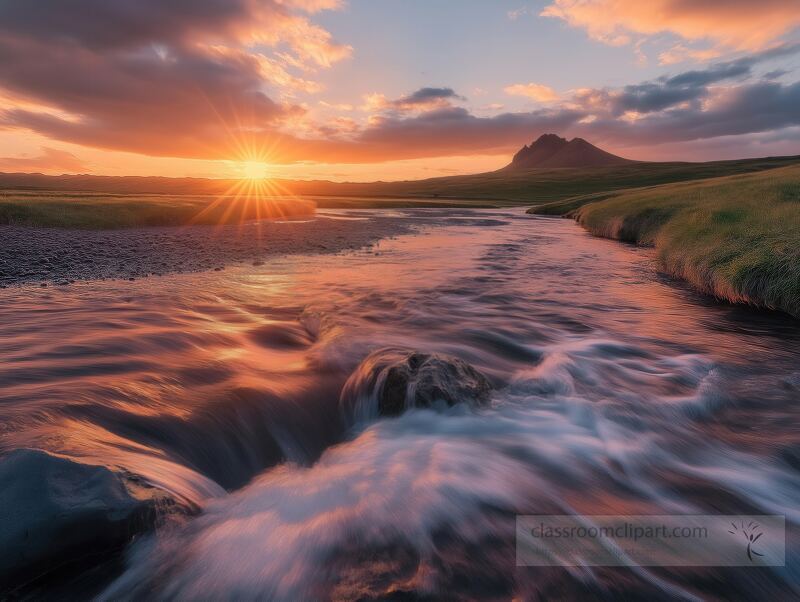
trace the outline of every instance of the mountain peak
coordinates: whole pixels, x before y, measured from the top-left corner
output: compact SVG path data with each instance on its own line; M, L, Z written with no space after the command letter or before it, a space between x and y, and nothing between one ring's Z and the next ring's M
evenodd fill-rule
M546 133L539 136L536 141L531 144L534 145L541 143L555 143L566 144L567 140L561 137L556 134L550 133Z
M596 167L628 164L634 162L601 150L582 138L574 138L569 141L555 134L548 133L540 135L530 146L526 145L515 154L511 162L506 169L550 168L561 167Z

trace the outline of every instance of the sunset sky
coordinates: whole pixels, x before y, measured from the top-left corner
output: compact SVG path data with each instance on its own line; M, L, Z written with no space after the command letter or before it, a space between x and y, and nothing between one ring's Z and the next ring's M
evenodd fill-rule
M516 149L546 132L583 137L612 152L641 160L700 160L800 153L800 7L797 0L450 0L3 0L0 4L0 171L225 177L234 177L262 169L268 176L344 180L408 179L492 170L502 166Z

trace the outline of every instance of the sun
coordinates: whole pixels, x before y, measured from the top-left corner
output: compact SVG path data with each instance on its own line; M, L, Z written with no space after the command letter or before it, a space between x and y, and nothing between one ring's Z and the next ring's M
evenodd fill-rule
M248 160L240 162L240 171L244 179L253 180L263 180L269 177L267 164L259 161Z

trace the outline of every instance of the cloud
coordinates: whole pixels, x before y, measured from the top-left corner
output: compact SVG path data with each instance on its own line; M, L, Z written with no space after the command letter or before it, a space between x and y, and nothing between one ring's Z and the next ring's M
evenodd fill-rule
M800 83L784 84L766 79L752 82L755 67L772 59L787 56L800 51L800 45L786 45L736 60L718 63L705 69L689 70L652 81L616 88L576 90L571 97L535 111L511 113L480 117L462 107L448 106L413 115L395 114L379 115L349 140L348 147L337 151L341 156L350 153L360 161L367 157L380 160L477 153L491 154L513 150L523 142L545 132L555 132L571 136L581 136L613 148L706 141L722 137L764 135L800 125Z
M589 109L603 109L616 116L630 112L640 114L650 113L687 103L696 106L709 96L709 86L733 79L740 80L752 76L754 66L773 59L790 55L800 52L800 44L788 44L732 61L718 63L702 70L689 70L673 76L664 76L653 81L627 86L617 90L601 89L586 89L577 91L574 100L580 105Z
M800 82L788 85L772 82L760 82L720 90L704 108L676 109L651 115L637 122L635 127L624 128L612 123L610 129L620 141L648 141L656 143L697 140L725 136L766 132L792 126L800 125Z
M800 124L800 84L757 78L756 66L797 52L800 46L782 45L746 57L619 88L579 89L562 97L541 83L515 84L505 91L547 103L527 112L502 112L499 105L468 111L464 98L450 87L429 86L392 98L377 93L366 97L361 107L299 102L292 96L319 90L312 74L348 54L348 47L335 44L328 33L310 21L314 11L339 6L332 0L51 0L0 2L0 127L28 129L55 140L99 148L137 152L153 156L228 159L254 154L275 163L307 162L364 163L442 156L507 153L544 132L581 136L614 147L712 139L716 137L760 134ZM78 5L86 12L97 18L84 19Z
M581 136L612 150L635 147L654 149L659 145L695 141L710 142L720 137L775 133L785 128L800 127L800 81L789 85L770 80L716 87L704 93L702 102L680 102L631 117L628 112L620 114L619 103L624 90L583 90L568 102L535 111L497 114L492 116L477 116L463 107L446 107L415 114L389 113L376 116L366 127L360 127L353 120L332 121L316 131L320 138L304 139L280 133L270 134L268 138L276 163L307 161L334 163L370 163L428 157L481 154L506 154L542 133L555 132L567 136ZM43 121L30 125L55 137L61 137L62 122L56 118L36 118ZM82 130L78 128L68 133L74 136Z
M717 137L765 133L800 125L800 82L789 85L772 82L756 82L717 89L700 103L669 105L666 109L653 110L632 120L621 115L613 103L605 104L599 101L592 107L577 104L523 113L507 113L490 117L478 117L461 108L442 109L407 118L386 118L374 123L354 140L353 147L361 149L361 154L380 160L456 154L507 152L542 133L555 132L570 136L580 136L616 148L713 139Z
M528 83L526 84L516 84L505 87L504 90L506 94L527 97L538 102L551 102L559 99L559 95L551 88L545 85L534 83Z
M780 78L791 73L792 72L787 70L781 69L775 69L764 74L762 78L769 80L779 79Z
M463 100L463 98L455 93L453 89L447 88L424 87L419 89L411 94L394 101L397 106L407 106L426 105L444 100L453 100L451 99Z
M285 97L290 97L299 91L308 94L316 94L322 91L323 87L319 82L296 75L290 72L288 62L284 57L277 58L266 55L260 52L256 52L223 46L211 46L206 49L209 57L214 57L218 59L232 59L246 65L253 60L257 67L257 72L263 82L274 88L278 88ZM163 52L160 55L163 61L169 59L169 53Z
M698 49L690 48L683 44L675 44L675 45L659 54L659 64L664 65L670 65L690 60L701 62L712 60L720 56L721 52L717 48L703 49Z
M553 0L540 15L562 19L572 26L585 29L592 38L614 45L628 44L637 36L649 36L668 32L690 41L708 40L729 49L742 50L757 50L765 48L800 25L800 11L796 0L649 0L645 2L638 0Z
M46 147L41 147L41 155L35 156L8 157L0 158L0 171L22 172L39 171L65 173L76 173L87 172L88 168L84 162L75 155L67 151Z
M134 50L146 45L189 46L196 44L221 44L250 47L259 44L270 46L285 42L300 59L312 61L320 66L327 66L349 54L350 47L335 44L327 31L313 24L294 9L311 12L339 7L340 2L328 0L309 1L297 0L36 0L35 4L25 0L5 0L0 6L0 30L3 34L32 39L46 39L50 45L71 45L95 51Z
M280 127L281 122L305 111L302 106L274 98L276 94L319 91L320 85L291 71L309 72L327 67L348 55L351 48L334 43L329 33L309 21L308 13L338 6L334 0L38 0L34 3L23 0L6 0L0 4L0 91L26 102L0 110L3 125L29 128L53 137L90 146L162 155L197 156L237 152L239 132L268 134ZM33 111L31 104L47 108Z
M323 108L337 111L350 112L356 108L352 104L346 103L330 103L321 99L318 104Z
M312 161L332 163L373 163L414 158L480 154L506 154L542 133L555 132L567 136L580 136L612 149L636 147L654 149L659 145L697 141L710 142L719 137L774 133L785 128L800 127L800 82L790 84L768 81L719 85L733 70L715 67L704 72L687 72L659 82L665 94L657 94L659 84L645 83L620 89L581 90L564 102L533 111L477 116L463 107L449 106L416 113L389 112L375 115L365 127L350 119L332 120L312 131L316 137L305 139L272 131L266 138L277 163ZM85 132L81 127L72 128L56 117L19 113L14 116L28 125L53 137L64 139L79 137ZM168 152L197 153L189 156L218 157L213 148L194 147L182 148L180 139L172 141L163 136L157 140ZM711 82L715 85L689 87L695 97L667 96L670 82ZM265 138L256 132L254 145ZM156 140L145 140L146 145L155 144Z
M734 86L717 88L701 103L682 104L663 110L640 114L618 116L612 109L591 111L594 120L579 122L571 132L598 142L617 147L623 146L646 146L655 147L662 144L693 142L687 149L694 147L697 141L710 141L723 137L775 132L800 125L800 82L788 85L765 81Z
M450 107L435 110L411 117L386 117L375 121L355 139L354 146L368 149L367 156L390 158L416 158L430 156L502 152L519 145L521 140L528 139L531 132L561 131L573 124L582 114L569 110L548 111L544 110L522 113L506 113L489 117L478 117L461 107Z
M297 8L309 13L314 13L329 10L337 10L342 8L344 1L342 0L281 0L279 3L290 7Z
M361 109L370 113L393 113L424 112L453 106L451 101L462 101L466 99L456 93L453 89L445 87L423 87L405 96L395 99L390 99L382 94L369 94L364 99L364 104Z
M138 151L147 154L173 150L181 156L193 145L199 153L205 145L219 146L227 128L264 129L275 125L277 121L301 110L295 106L285 106L275 102L262 92L261 66L256 58L242 54L216 54L185 49L172 49L164 60L154 52L105 56L101 58L86 50L75 49L69 54L55 52L43 45L26 41L12 44L0 37L0 80L15 92L43 102L50 102L71 117L58 117L49 112L38 112L12 107L0 114L0 120L6 124L29 128L59 139L90 146ZM16 57L14 61L2 60L7 55Z

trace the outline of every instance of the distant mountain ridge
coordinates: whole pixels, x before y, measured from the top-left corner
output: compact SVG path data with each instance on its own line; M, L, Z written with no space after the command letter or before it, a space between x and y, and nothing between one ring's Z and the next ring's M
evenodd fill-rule
M581 138L574 138L569 141L555 134L543 134L529 146L527 144L515 154L510 164L504 168L510 170L536 168L589 167L602 167L631 164L637 162L608 153Z

